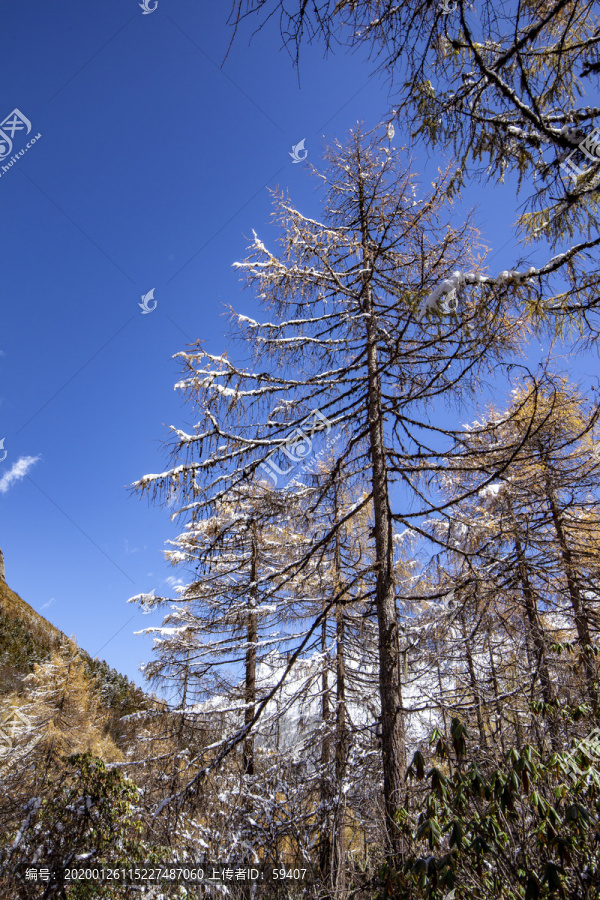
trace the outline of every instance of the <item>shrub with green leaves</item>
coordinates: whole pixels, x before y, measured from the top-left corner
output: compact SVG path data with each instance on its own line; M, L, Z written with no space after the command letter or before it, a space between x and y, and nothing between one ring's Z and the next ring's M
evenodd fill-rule
M450 747L437 729L431 739L433 764L428 772L423 753L415 753L406 776L426 785L426 793L415 809L401 809L397 821L406 849L403 863L394 872L387 868L383 874L385 887L380 896L433 900L443 900L449 893L453 900L543 900L550 898L590 900L600 897L600 765L584 740L575 744L569 753L554 753L544 761L530 745L509 751L501 767L486 769L483 762L467 761L467 729L457 718L452 721Z
M2 887L16 889L18 893L2 894L3 898L66 897L76 900L107 899L130 896L124 884L87 880L70 885L60 874L67 868L130 868L144 862L155 862L156 853L146 846L141 837L143 828L138 809L140 800L138 788L116 768L108 769L103 761L88 752L65 757L65 767L60 777L46 792L46 796L29 805L28 813L17 837L10 835L8 846L4 851ZM40 893L42 885L28 882L23 878L26 864L48 868L60 875ZM14 848L11 854L8 847Z

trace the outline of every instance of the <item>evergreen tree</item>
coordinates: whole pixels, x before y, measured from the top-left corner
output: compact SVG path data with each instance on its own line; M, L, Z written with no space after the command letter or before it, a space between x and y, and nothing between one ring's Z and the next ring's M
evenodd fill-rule
M282 196L276 198L277 215L283 230L282 255L276 258L256 236L252 256L240 266L274 317L262 325L242 315L231 314L252 351L270 370L262 373L240 369L224 355L217 358L198 349L180 354L187 375L180 385L199 410L200 420L191 435L175 428L174 467L161 475L147 475L136 484L139 490L153 495L179 488L185 500L183 510L195 521L212 516L217 503L265 464L266 453L280 451L291 461L302 459L314 433L344 425L343 439L333 469L318 487L299 491L314 508L330 491L337 472L343 469L347 480L367 478L371 495L344 516L349 521L368 502L372 502L375 576L385 806L390 844L398 851L394 816L403 795L406 757L392 532L394 521L406 523L407 515L392 512L390 485L400 480L413 498L423 497L417 482L439 470L444 451L438 447L449 436L424 413L429 401L441 396L458 401L474 388L479 374L516 346L526 324L499 310L484 285L457 309L446 301L425 302L431 288L458 255L464 260L473 231L467 226L457 231L441 225L444 186L438 186L430 198L418 202L412 181L383 138L373 135L366 141L357 130L346 146L336 145L329 153L330 170L323 178L328 193L323 224L301 214ZM341 523L334 523L308 547L300 546L284 568L269 577L273 584L297 577L322 548L331 544ZM325 614L323 609L296 652L300 654ZM283 459L270 457L270 471L280 473ZM417 516L436 506L424 497L422 510L409 514ZM311 425L303 420L312 411Z
M507 172L518 175L518 190L527 190L526 209L517 220L523 244L545 241L556 253L541 266L524 265L522 258L500 268L505 270L485 278L495 296L509 302L517 297L536 314L541 326L550 324L562 335L576 322L588 340L598 335L598 272L593 258L599 243L597 209L600 144L595 127L600 111L596 102L600 74L598 9L593 0L564 0L554 3L538 0L506 7L489 0L452 0L451 5L432 0L409 0L400 4L390 0L233 0L230 20L236 31L246 19L265 21L277 12L282 38L298 65L302 41L318 38L352 48L367 47L390 77L395 91L390 119L398 122L400 132L423 138L431 149L449 151L459 164L448 190L458 190L472 178L502 183ZM468 293L472 275L465 259L462 270L454 273L454 287Z

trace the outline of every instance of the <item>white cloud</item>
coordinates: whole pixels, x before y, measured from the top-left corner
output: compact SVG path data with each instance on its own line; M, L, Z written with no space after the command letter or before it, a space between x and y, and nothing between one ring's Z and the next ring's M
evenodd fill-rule
M55 601L55 598L53 597L46 603L41 606L41 609L45 609L52 605Z
M32 457L22 457L15 462L10 470L4 474L0 480L0 493L6 493L13 483L23 478L31 467L39 460L40 456Z
M163 582L171 587L183 586L184 582L181 578L173 576L168 576Z

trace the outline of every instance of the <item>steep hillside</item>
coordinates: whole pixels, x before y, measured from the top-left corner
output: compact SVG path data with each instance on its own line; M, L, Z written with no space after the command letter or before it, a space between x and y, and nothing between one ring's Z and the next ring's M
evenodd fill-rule
M35 664L45 661L54 651L59 650L65 654L77 654L84 661L86 674L94 683L100 695L103 706L111 713L111 719L115 726L120 717L146 708L156 702L103 660L93 659L62 632L32 608L0 578L0 695L19 689L23 677L33 671Z

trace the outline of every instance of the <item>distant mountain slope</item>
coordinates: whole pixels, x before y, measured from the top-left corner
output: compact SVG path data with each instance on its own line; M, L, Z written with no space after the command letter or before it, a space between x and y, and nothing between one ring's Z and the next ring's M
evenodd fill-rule
M66 654L75 653L84 661L86 674L96 685L103 705L111 714L111 718L115 726L120 717L155 705L156 701L145 693L103 660L93 659L62 632L37 612L17 594L0 577L0 695L19 690L22 679L34 669L34 665L47 660L54 651L59 650Z

